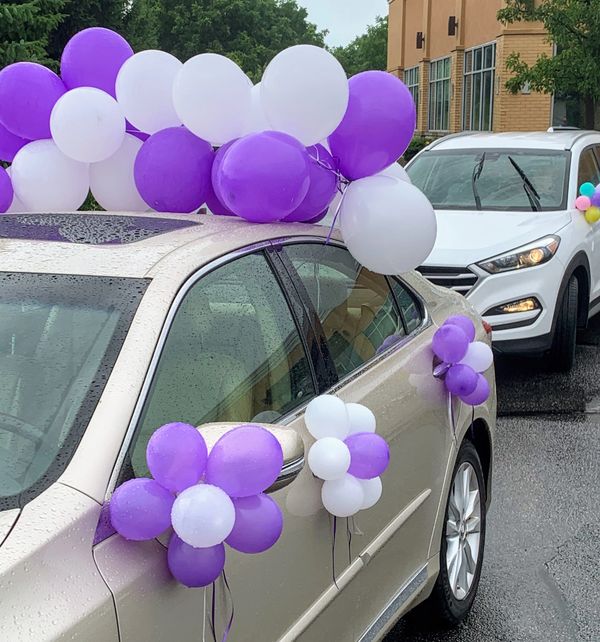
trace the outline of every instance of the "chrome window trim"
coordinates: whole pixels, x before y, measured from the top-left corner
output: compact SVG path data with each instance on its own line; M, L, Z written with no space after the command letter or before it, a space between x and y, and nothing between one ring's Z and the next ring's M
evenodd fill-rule
M199 268L183 282L170 306L162 327L130 420L118 455L115 461L105 494L105 502L109 501L115 487L128 451L130 447L160 359L174 319L184 299L199 280L213 271L244 256L276 246L306 243L326 244L326 239L322 236L303 235L283 237L263 241L239 248L213 260ZM407 283L400 277L393 278L399 278L403 286L413 295L420 305L423 315L422 323L416 330L402 338L399 342L362 364L359 368L337 382L330 390L334 392L370 369L389 356L402 348L431 325L431 320L423 298ZM285 426L301 416L309 402L309 400L279 419L278 424ZM291 462L281 471L287 478L297 473L305 463L303 459ZM328 244L348 250L342 242L331 239Z

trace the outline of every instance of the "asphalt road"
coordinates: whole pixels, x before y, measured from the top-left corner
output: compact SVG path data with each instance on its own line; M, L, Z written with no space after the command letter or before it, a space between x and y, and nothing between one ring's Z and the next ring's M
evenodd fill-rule
M385 642L526 642L600 641L600 324L598 320L591 328L580 335L576 367L569 376L548 373L543 361L501 360L497 365L500 418L498 422L495 460L493 505L489 515L485 558L479 593L472 612L465 624L455 631L440 633L418 631L409 619L399 624Z

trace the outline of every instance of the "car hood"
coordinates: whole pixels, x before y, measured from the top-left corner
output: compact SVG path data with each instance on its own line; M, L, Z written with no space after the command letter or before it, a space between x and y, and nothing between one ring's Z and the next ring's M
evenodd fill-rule
M436 266L464 267L511 250L547 235L557 232L571 221L571 213L567 211L545 212L460 211L455 210L437 210L438 233L434 249L423 265Z
M0 511L0 546L2 544L10 532L16 521L19 515L20 511L17 509L12 509L10 510Z

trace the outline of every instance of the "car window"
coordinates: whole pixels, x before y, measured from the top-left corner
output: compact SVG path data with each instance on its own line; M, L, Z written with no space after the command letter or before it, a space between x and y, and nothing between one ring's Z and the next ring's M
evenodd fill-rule
M77 275L0 273L0 510L23 506L55 481L67 466L85 431L121 349L134 315L147 286L147 280Z
M276 423L279 418L314 396L315 392L311 371L301 338L281 288L264 255L260 253L245 256L219 268L200 279L187 294L175 316L160 358L138 427L138 435L133 453L133 464L136 475L146 475L145 450L148 439L157 428L166 423L180 421L196 425L212 422L249 422Z
M438 150L426 151L409 164L407 172L414 185L424 192L437 210L451 209L476 210L477 206L475 195L479 196L482 210L515 211L532 211L532 206L527 194L521 172L525 175L538 195L541 209L546 211L564 209L566 202L566 191L569 162L569 153L564 151L526 150L461 149L457 150Z
M356 262L347 250L332 245L310 244L300 244L285 247L285 251L302 282L320 319L339 378L350 373L377 354L401 339L406 334L402 320L397 310L391 290L385 277L371 272Z
M414 297L398 279L391 279L392 287L399 308L402 314L406 329L409 334L417 330L421 325L423 321L423 315L420 306Z
M600 182L600 173L597 160L593 148L587 148L582 152L579 164L578 187L584 183L590 182L594 185L598 185Z

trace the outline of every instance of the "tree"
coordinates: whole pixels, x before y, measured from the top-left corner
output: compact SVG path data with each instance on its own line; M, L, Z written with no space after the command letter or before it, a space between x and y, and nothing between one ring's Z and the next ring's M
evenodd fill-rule
M372 69L385 71L387 67L388 25L388 18L377 17L375 24L368 27L366 33L356 38L346 47L336 47L331 51L341 63L349 76Z
M541 21L547 31L549 40L556 45L555 56L541 55L534 64L527 64L517 51L508 56L506 66L514 75L507 82L507 88L515 94L527 83L532 90L552 94L578 96L585 105L584 127L594 128L596 105L600 100L600 9L598 0L543 0L539 5L531 0L507 0L507 6L498 12L498 19L505 24L523 21Z
M47 51L49 36L60 23L63 17L62 10L66 0L13 0L8 2L3 1L0 5L0 68L18 61L32 61L44 64L54 64Z
M51 58L59 60L65 45L72 36L84 29L97 26L109 28L118 32L122 31L123 21L130 4L129 0L63 0L63 18L51 34L48 52Z
M121 33L128 40L135 52L147 49L159 49L162 12L162 7L161 0L133 0L130 4L125 16Z
M227 55L237 62L253 81L258 81L269 61L281 50L296 44L309 44L323 46L326 33L318 31L315 25L307 21L307 11L298 6L295 0L162 0L163 10L161 21L160 48L173 54L183 61L201 52L209 52Z

